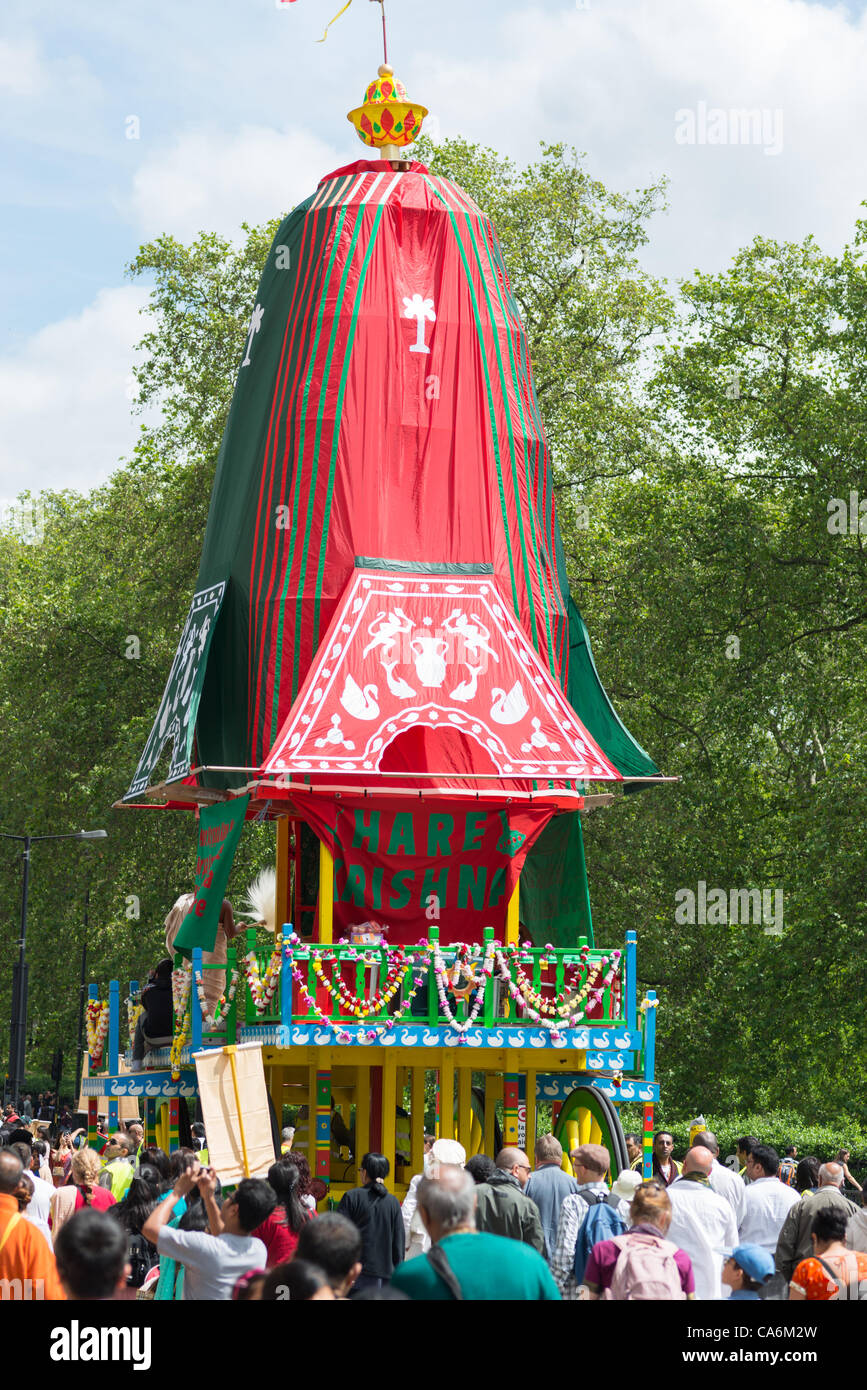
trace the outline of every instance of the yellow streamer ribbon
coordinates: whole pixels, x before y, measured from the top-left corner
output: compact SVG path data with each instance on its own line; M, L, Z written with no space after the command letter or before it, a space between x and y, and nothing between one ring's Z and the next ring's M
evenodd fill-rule
M321 39L316 42L325 42L329 28L335 23L350 6L353 0L347 0L347 2L328 23Z

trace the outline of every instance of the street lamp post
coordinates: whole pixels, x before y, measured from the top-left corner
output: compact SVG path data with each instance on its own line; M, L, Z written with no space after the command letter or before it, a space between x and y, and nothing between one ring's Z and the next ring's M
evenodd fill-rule
M23 873L18 963L13 972L13 1001L11 1035L10 1077L12 1102L16 1107L20 1105L20 1093L23 1081L26 1046L27 987L26 937L31 847L36 842L51 840L69 839L88 841L108 838L105 829L96 830L38 836L22 835L0 832L0 838L7 838L22 844Z

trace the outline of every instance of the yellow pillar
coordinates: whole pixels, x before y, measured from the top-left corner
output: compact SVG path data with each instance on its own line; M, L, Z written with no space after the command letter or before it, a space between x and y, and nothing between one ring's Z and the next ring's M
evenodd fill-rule
M525 1084L526 1108L526 1150L532 1163L534 1153L536 1130L536 1070L527 1070Z
M471 1098L472 1076L471 1067L463 1066L458 1069L458 1140L464 1147L468 1156L472 1154L472 1102Z
M269 1092L274 1109L278 1130L282 1131L283 1126L282 1111L285 1068L278 1065L271 1065L269 1069Z
M389 1161L391 1177L393 1186L395 1171L396 1118L395 1110L396 1104L396 1062L391 1052L386 1050L383 1065L382 1092L382 1151Z
M519 940L519 883L517 883L507 906L506 935L506 945L517 945Z
M439 1104L440 1116L439 1137L454 1139L454 1077L455 1073L454 1060L450 1049L444 1048L440 1052L439 1087Z
M484 1139L484 1152L488 1157L495 1158L495 1131L496 1105L498 1101L502 1099L502 1075L488 1074L485 1081L485 1116Z
M370 1066L357 1066L356 1071L355 1150L356 1170L362 1156L370 1150Z
M308 1065L307 1107L308 1113L307 1156L311 1174L315 1175L316 1171L316 1103L317 1081L317 1067L315 1062Z
M411 1166L413 1174L422 1172L424 1155L425 1082L425 1068L420 1066L413 1066L411 1070L411 1151L412 1157Z
M333 940L333 906L334 868L333 856L324 843L320 842L318 911L319 931L318 941L323 944L331 944Z

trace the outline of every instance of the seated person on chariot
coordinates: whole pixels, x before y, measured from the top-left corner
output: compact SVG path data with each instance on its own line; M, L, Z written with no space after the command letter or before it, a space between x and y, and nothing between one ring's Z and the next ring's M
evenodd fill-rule
M145 1054L157 1048L171 1045L173 1033L172 959L167 957L161 960L150 974L141 994L142 1012L137 1019L132 1051L133 1055L131 1066L134 1071L143 1069Z
M235 924L233 909L230 900L224 899L222 903L214 948L213 952L202 952L203 966L217 966L221 969L203 969L202 980L207 1015L213 1017L216 1007L226 988L226 970L228 945L243 929L243 924ZM174 942L183 921L195 901L195 893L186 893L177 899L165 921L165 943L168 954L174 959Z

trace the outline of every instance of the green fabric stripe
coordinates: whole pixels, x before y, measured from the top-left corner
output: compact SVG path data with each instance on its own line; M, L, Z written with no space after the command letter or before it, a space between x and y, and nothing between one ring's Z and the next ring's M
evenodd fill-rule
M535 497L528 494L528 508L530 519L531 540L545 619L548 650L549 668L553 676L557 676L547 585L541 561L536 525ZM530 448L529 432L522 399L522 390L515 360L511 333L509 329L509 314L504 301L489 244L485 236L484 243L492 278L495 285L506 328L506 333L513 385L521 422L522 434ZM515 490L518 497L518 484L514 450L514 443L510 428L510 440L512 447L512 461ZM479 256L477 239L468 216L467 223L476 248L477 260ZM506 389L503 381L503 397L508 401ZM498 347L498 361L500 356Z
M444 197L426 175L425 181L443 205L450 220L458 249L464 267L467 286L469 291L477 330L477 334L487 391L489 413L504 531L508 542L509 523L504 490L492 388L484 346L481 318L469 266L457 227L456 219ZM520 610L510 547L507 542L506 549L508 558L512 593L513 611L520 622Z
M298 253L305 263L305 273L296 277L286 317L285 355L277 370L272 398L273 416L267 433L262 463L262 480L254 527L250 577L250 668L248 672L248 698L247 721L249 748L258 739L260 720L257 713L267 672L265 664L258 660L254 671L252 660L254 651L268 648L269 617L260 614L260 601L263 591L267 596L273 583L279 544L276 531L267 521L262 529L262 517L272 515L278 471L283 475L279 460L279 446L286 392L297 370L298 356L307 335L301 330L307 323L311 304L315 303L317 280L323 269L321 258L328 231L325 221L315 214L304 217Z
M494 318L494 311L474 229L469 214L462 213L473 251L485 298L491 326L501 394L506 422L515 507L515 518L517 522L521 548L525 584L527 589L533 644L538 652L540 645L536 619L533 587L530 566L521 514L520 488L517 471L514 431L511 418L510 401L505 375L498 330ZM550 653L550 631L548 635Z
M376 210L366 251L359 270L358 281L349 330L345 347L335 412L332 444L322 530L320 538L320 553L315 586L313 629L313 651L317 650L319 639L319 623L322 587L322 577L327 547L331 506L345 390L357 325L359 310L367 273L384 210L381 204ZM363 214L359 221L359 229L363 219ZM297 649L296 645L296 669L297 665Z
M333 232L332 247L319 296L319 308L308 368L301 399L299 444L296 453L296 463L292 503L292 516L298 515L299 506L299 490L304 468L304 454L308 397L317 355L327 294L342 229L348 211L344 205L338 214ZM290 575L293 566L297 528L293 525L290 535L289 557L284 565L283 584L278 603L278 628L275 650L274 681L272 690L271 743L275 738L280 686L286 597ZM314 478L316 465L314 456Z
M338 288L338 298L319 390L319 405L312 453L315 461L308 492L307 511L301 560L301 566L295 604L295 626L296 640L294 644L291 695L293 701L297 693L299 683L300 643L297 639L301 621L301 612L304 590L302 579L306 579L313 509L315 504L319 467L319 450L323 421L322 404L329 382L334 351L340 325L345 291L364 218L364 208L359 205L355 208L356 220ZM272 737L276 735L277 705L275 701L272 719ZM354 330L357 308L354 305L350 331L350 337ZM323 527L327 519L327 505L323 520ZM311 656L316 650L315 635ZM367 256L361 266L366 267Z

